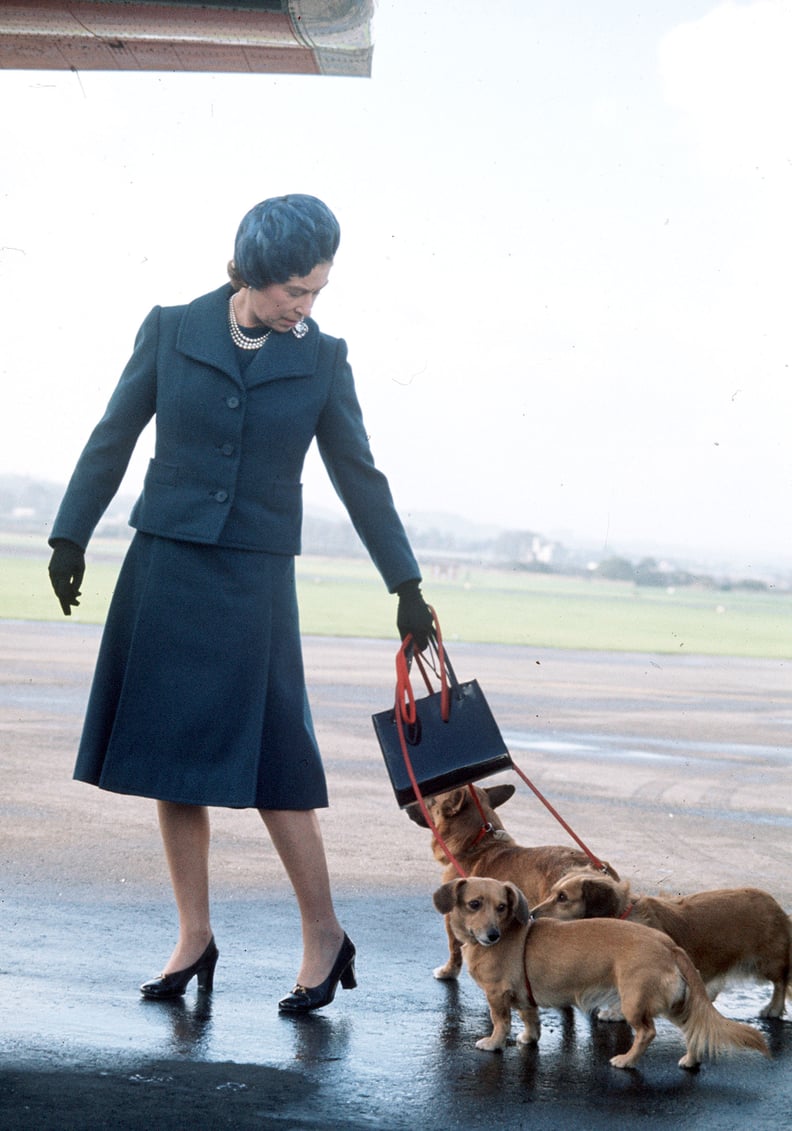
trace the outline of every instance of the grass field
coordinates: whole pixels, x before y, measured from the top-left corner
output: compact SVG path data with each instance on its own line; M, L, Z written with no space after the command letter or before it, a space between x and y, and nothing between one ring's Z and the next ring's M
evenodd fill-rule
M423 586L426 598L436 607L446 639L540 647L777 658L792 658L792 595L770 591L762 593L683 588L671 592L620 582L463 567L451 578L433 577L429 570ZM300 557L297 566L302 629L305 634L387 638L395 635L396 599L386 592L377 573L366 560ZM23 544L0 541L0 619L54 620L63 617L47 580L46 555ZM81 604L74 617L85 623L102 623L125 545L96 539L91 548Z

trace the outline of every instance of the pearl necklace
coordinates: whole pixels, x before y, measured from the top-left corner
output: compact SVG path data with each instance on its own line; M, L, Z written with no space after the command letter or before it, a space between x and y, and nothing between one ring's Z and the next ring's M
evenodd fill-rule
M229 331L234 344L241 348L249 350L254 350L258 349L265 344L272 331L269 328L264 334L254 338L246 335L239 326L236 317L233 302L234 295L232 294L229 299L228 316L228 321Z

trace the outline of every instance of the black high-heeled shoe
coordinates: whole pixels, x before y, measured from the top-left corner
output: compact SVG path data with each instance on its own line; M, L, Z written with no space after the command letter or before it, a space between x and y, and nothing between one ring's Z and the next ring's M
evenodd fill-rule
M219 953L213 936L205 950L195 963L180 971L161 975L140 985L140 991L146 998L159 999L174 998L183 995L190 980L197 975L199 991L210 992L213 988L213 981L215 968Z
M305 987L297 983L291 993L279 1002L279 1009L284 1012L303 1013L320 1008L332 1002L339 982L344 989L354 989L357 985L355 971L355 961L356 949L345 933L340 950L329 975L321 984L315 987Z

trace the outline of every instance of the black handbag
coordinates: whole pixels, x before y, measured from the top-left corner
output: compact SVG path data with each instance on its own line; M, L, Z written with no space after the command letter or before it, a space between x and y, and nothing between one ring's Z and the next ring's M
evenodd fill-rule
M397 683L394 708L373 715L372 720L398 804L403 808L422 797L449 790L511 768L512 761L490 708L476 679L459 683L451 666L436 619L435 641L429 645L429 660L425 662L417 652L414 657L429 692L426 697L416 698L410 682L410 667L413 651L410 636L404 640L396 656ZM427 671L427 664L439 680L441 688L435 692Z

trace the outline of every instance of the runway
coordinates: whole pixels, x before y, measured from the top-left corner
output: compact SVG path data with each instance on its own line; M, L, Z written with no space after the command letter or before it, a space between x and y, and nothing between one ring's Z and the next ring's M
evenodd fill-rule
M666 1022L636 1071L611 1069L607 1057L629 1045L627 1030L566 1011L544 1011L540 1046L485 1055L473 1046L489 1025L484 996L464 973L457 986L435 982L430 973L446 951L443 923L430 901L440 873L429 852L429 834L409 822L393 798L369 717L393 700L395 642L306 638L305 655L312 704L331 789L331 807L322 818L341 916L358 949L358 990L340 993L330 1008L298 1021L278 1016L274 1003L292 983L299 947L296 909L256 813L219 811L212 826L215 927L221 954L214 995L167 1004L142 1001L136 985L156 972L173 943L174 922L152 802L109 795L69 780L99 631L76 623L0 622L0 730L3 754L2 818L3 1018L0 1024L0 1118L6 1128L378 1128L607 1127L617 1118L651 1126L778 1127L792 1109L792 1014L781 1021L756 1020L770 987L749 985L729 990L717 1000L723 1013L759 1025L771 1045L771 1062L750 1054L685 1073L676 1066L683 1049L678 1032ZM534 650L449 644L458 676L479 679L516 761L586 843L643 892L681 892L751 884L765 888L792 910L792 788L789 783L792 683L785 662ZM518 791L501 811L505 825L521 844L566 843L566 834L526 787L512 776Z

